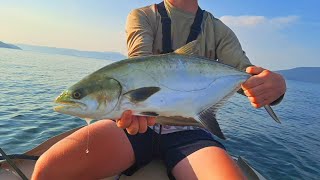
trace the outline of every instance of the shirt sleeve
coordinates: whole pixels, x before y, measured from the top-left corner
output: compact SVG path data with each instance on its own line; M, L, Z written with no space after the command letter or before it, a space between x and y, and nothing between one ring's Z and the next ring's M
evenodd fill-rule
M240 70L244 71L247 67L252 65L249 59L246 55L242 48L240 43L234 32L222 22L220 20L216 19L214 21L215 42L216 52L216 56L218 60L219 61L226 64L230 65Z
M152 50L154 38L152 27L151 23L146 13L143 11L139 9L135 9L128 15L126 25L126 35L127 41L128 57L132 57L143 56L151 55L153 54Z

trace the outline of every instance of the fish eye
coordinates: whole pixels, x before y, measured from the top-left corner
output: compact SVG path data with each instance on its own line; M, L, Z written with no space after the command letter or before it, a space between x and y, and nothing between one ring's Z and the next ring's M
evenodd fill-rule
M75 91L72 95L73 98L76 99L80 99L81 97L81 93L77 91Z

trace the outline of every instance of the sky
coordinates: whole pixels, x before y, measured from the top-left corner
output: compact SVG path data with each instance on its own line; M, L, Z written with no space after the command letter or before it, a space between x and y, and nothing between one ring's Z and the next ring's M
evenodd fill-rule
M160 2L153 0L117 0L115 1L89 0L0 0L0 41L15 44L26 44L94 51L113 51L122 53L126 55L126 37L124 29L128 13L133 9ZM320 67L320 62L319 58L320 52L320 0L249 0L199 0L200 7L208 11L221 20L233 30L238 37L245 52L253 64L273 70L287 69L297 67Z

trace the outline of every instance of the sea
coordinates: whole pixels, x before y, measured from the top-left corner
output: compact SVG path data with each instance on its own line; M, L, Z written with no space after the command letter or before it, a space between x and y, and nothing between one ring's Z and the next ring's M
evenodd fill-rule
M275 123L263 108L257 109L253 108L245 97L235 94L219 111L217 117L227 140L221 140L231 155L242 157L267 179L307 179L320 179L320 84L316 84L287 80L287 91L281 104L274 106L274 110L283 123ZM87 125L84 120L74 117L53 112L53 101L63 90L92 72L114 61L38 53L27 51L4 49L0 49L0 146L7 154L22 153L31 149L53 136L77 127Z

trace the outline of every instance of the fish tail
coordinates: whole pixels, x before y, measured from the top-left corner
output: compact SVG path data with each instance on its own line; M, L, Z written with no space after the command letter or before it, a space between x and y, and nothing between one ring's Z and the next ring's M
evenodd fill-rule
M281 124L281 121L280 120L277 116L273 110L270 105L265 105L264 107L268 113L276 122Z

